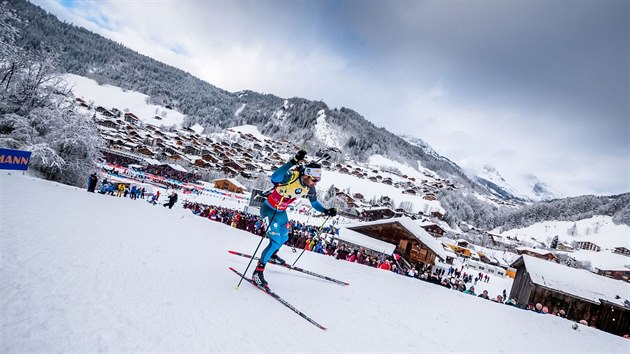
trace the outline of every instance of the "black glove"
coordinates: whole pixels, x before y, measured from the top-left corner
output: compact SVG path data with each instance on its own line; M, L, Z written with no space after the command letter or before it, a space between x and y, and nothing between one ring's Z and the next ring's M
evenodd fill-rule
M329 208L324 211L324 214L331 217L335 217L337 214L337 209L335 208Z
M293 165L297 164L304 159L307 153L305 150L301 150L297 152L297 153L291 160L291 161Z

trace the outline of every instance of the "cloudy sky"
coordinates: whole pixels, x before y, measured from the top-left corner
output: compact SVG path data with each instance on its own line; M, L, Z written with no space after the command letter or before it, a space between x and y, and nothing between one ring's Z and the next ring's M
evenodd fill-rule
M422 138L440 153L473 172L490 163L515 187L522 187L523 176L532 173L563 195L624 193L630 191L630 64L630 4L626 1L447 1L386 1L269 1L133 0L124 1L31 0L65 21L84 27L156 59L185 70L229 92L249 89L282 97L299 97L325 101L331 108L344 106L354 109L376 125L397 133Z

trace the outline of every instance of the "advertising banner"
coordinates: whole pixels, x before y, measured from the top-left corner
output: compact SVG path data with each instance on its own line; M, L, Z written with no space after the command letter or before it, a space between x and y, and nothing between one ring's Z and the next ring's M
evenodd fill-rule
M31 152L27 151L0 148L0 169L11 170L21 170L25 171L28 169L28 165L30 161Z

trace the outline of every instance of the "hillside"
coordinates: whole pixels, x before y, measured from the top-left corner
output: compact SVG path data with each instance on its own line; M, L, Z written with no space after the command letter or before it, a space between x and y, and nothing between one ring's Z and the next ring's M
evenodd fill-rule
M186 125L198 123L205 127L207 132L214 132L226 128L248 124L257 126L262 133L277 139L284 137L299 145L304 145L315 150L329 143L317 130L326 123L328 130L337 132L337 145L358 161L366 161L372 154L379 154L389 158L414 165L419 162L444 178L451 178L467 187L485 193L453 162L430 153L383 128L376 127L357 112L349 108L329 108L326 103L302 98L285 98L248 91L232 93L222 90L187 73L137 53L101 36L80 28L61 22L43 10L23 0L10 0L10 4L24 21L15 24L20 34L18 45L28 50L42 50L55 54L62 71L94 79L101 84L111 84L126 90L136 91L149 96L150 103L171 107L187 116ZM323 119L318 118L322 109L325 115Z
M196 216L178 208L170 210L143 202L88 193L84 190L17 174L2 172L0 176L1 241L3 262L0 278L4 286L0 299L4 315L0 319L3 330L0 351L5 352L158 352L456 352L532 352L561 353L592 352L623 353L627 352L627 340L580 324L576 331L571 328L572 322L554 316L542 315L491 302L416 280L360 265L306 252L299 262L301 266L350 282L350 286L345 287L275 268L269 268L267 277L276 291L301 310L329 328L321 331L246 283L234 291L238 278L228 271L228 266L244 269L247 260L226 254L228 249L253 250L260 239L252 235ZM286 247L281 254L290 261L295 257ZM491 335L498 327L503 335Z
M247 91L232 93L213 86L181 70L158 62L86 30L61 22L41 9L23 0L11 0L2 5L14 10L16 18L4 12L1 39L19 48L9 48L8 52L21 52L29 55L15 56L21 73L34 72L33 67L19 67L25 65L40 65L31 61L33 53L44 55L47 69L53 61L62 72L68 72L83 81L94 79L103 86L91 86L131 93L136 96L135 101L144 100L143 109L133 109L144 121L168 126L172 124L205 129L205 133L217 133L228 127L252 125L275 141L287 139L296 146L315 151L324 146L337 146L357 164L368 164L376 155L402 166L409 166L428 176L427 183L435 177L451 181L458 187L456 191L439 191L436 196L449 216L449 222L453 228L466 223L482 228L489 229L502 225L506 228L520 227L546 219L572 220L589 217L595 214L612 215L615 222L630 223L628 209L613 201L595 208L590 215L573 204L566 208L561 202L544 203L513 212L514 203L504 200L512 197L501 192L501 186L494 184L495 196L485 187L472 180L454 163L436 153L430 146L418 139L402 138L365 120L358 112L348 108L330 108L323 102L299 98L284 98ZM0 114L13 114L9 120L3 119L0 138L4 147L32 149L34 140L39 150L34 152L34 161L43 161L36 166L49 178L77 184L84 180L85 171L91 169L92 159L77 160L81 155L66 153L90 147L90 156L95 155L101 147L97 141L77 141L73 149L63 148L64 141L57 130L70 134L67 129L54 128L55 134L43 135L48 129L19 130L15 128L21 124L37 125L37 119L45 119L41 112L35 118L30 110L37 107L26 107L19 102L40 102L34 97L51 95L46 88L39 87L30 97L22 97L7 90L0 107L11 100L9 109L0 108ZM533 187L544 199L552 196L541 181L532 180ZM57 112L50 108L54 103L43 100L53 118L58 118ZM22 84L11 74L13 90L18 91ZM124 110L129 103L122 101L109 101ZM553 213L537 213L550 204ZM6 67L7 73L16 71L14 63ZM565 212L556 217L556 208L564 208ZM41 166L50 161L55 162L55 166ZM22 62L21 57L29 57L28 61ZM55 96L61 92L51 89ZM33 138L34 133L42 135ZM74 171L66 172L74 166Z

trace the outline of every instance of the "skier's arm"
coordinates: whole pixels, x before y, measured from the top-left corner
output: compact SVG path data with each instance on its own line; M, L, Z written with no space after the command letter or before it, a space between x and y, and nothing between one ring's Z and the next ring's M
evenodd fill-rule
M308 192L308 198L313 208L318 211L322 213L323 213L327 210L326 209L317 199L316 187L311 187Z
M293 165L292 161L289 161L280 167L275 171L273 173L271 177L271 181L274 183L285 183L289 181L292 174L292 172L289 172Z

